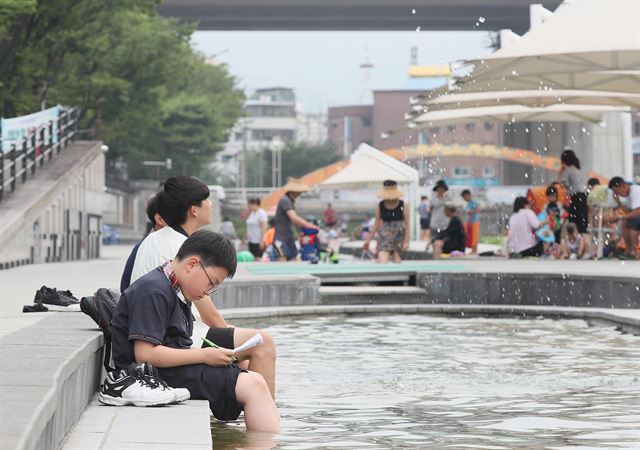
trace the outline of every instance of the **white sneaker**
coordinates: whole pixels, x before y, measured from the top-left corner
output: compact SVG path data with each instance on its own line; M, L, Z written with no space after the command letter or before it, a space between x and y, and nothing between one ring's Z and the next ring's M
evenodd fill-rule
M175 396L173 392L167 390L161 385L145 377L139 376L130 366L129 370L122 370L108 373L99 395L98 399L100 403L107 405L120 406L132 405L137 406L162 406L175 402Z
M173 392L174 396L174 403L179 403L188 400L190 397L190 391L185 388L174 388L169 386L160 376L157 368L153 366L149 363L145 362L136 367L141 368L145 376L158 383L166 390Z

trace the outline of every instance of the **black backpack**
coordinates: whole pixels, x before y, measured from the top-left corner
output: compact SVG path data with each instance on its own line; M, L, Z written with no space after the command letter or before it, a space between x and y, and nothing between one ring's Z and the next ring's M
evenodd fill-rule
M80 307L82 311L93 319L104 334L105 345L104 366L107 373L116 370L110 366L111 350L111 321L121 294L117 291L112 289L99 288L93 296L82 297L80 301Z

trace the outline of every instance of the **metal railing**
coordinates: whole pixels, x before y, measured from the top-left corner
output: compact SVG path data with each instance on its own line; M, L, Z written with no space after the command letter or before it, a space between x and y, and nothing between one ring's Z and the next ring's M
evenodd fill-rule
M50 121L31 131L19 141L12 144L9 151L3 153L0 140L0 201L4 199L5 194L16 190L18 183L24 184L29 177L34 177L38 167L43 168L45 161L49 161L63 149L67 147L70 141L73 141L76 133L78 120L78 109L70 108L62 111L60 115L56 121ZM58 135L54 135L54 125L57 121Z

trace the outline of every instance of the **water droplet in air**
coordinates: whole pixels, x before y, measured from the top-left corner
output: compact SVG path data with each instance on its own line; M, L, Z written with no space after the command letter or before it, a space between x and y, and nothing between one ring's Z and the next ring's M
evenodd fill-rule
M419 25L416 29L416 32L420 32L421 28Z
M416 14L416 9L412 9L411 13L414 15Z
M484 23L486 19L484 17L480 16L478 19L478 22L483 23Z

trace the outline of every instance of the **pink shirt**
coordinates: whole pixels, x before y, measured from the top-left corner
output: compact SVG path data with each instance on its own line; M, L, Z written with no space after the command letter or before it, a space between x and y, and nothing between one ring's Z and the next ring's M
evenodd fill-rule
M509 223L508 247L509 253L518 253L533 247L537 244L537 240L534 234L534 230L541 226L541 222L537 218L534 212L528 208L524 208L510 216Z

